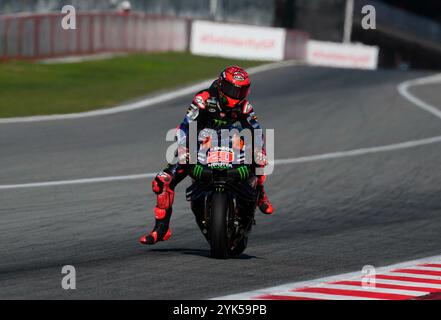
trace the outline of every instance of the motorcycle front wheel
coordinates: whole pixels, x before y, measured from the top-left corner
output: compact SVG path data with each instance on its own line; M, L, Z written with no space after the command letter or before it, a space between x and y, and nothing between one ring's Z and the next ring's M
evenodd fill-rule
M211 257L219 259L224 259L228 258L229 254L229 248L227 232L228 230L228 213L229 207L228 198L227 194L223 193L213 193L211 201L210 228L210 237Z

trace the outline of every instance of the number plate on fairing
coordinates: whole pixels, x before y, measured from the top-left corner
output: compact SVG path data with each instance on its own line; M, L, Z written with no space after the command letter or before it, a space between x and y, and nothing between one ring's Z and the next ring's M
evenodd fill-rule
M207 155L207 163L210 168L215 169L225 169L232 168L232 163L234 159L234 154L233 149L226 147L215 147L211 149L210 150Z

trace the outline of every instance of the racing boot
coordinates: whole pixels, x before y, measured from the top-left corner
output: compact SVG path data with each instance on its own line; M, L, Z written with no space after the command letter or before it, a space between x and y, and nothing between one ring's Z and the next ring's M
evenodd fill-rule
M257 204L262 213L269 215L273 214L274 210L272 205L269 200L263 185L266 179L266 176L259 176L258 178L258 182L257 187L259 191L259 196Z
M165 241L169 239L171 235L171 230L169 226L172 213L172 206L174 198L174 191L169 187L172 180L172 176L166 172L160 172L155 178L152 183L152 188L157 197L157 203L154 209L155 215L155 225L152 231L146 235L142 236L139 240L141 244L150 245L157 243L159 241Z
M273 214L274 212L274 210L272 205L270 202L264 189L262 185L258 201L258 206L262 213L269 215Z

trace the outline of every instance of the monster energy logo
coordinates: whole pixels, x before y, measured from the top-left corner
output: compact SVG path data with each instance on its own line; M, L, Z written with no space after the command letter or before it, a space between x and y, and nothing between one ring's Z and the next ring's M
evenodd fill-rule
M200 179L202 175L203 169L204 168L200 165L196 165L193 170L193 174L195 177L196 178Z
M225 164L209 164L208 166L212 169L220 170L224 170L229 168L230 166L231 168L231 165L229 166Z
M246 180L244 179L248 178L249 174L248 167L244 166L242 166L237 169L240 175L240 177L242 180Z
M217 119L213 119L214 120L214 124L217 126L219 126L226 125L227 123L227 121L225 120Z

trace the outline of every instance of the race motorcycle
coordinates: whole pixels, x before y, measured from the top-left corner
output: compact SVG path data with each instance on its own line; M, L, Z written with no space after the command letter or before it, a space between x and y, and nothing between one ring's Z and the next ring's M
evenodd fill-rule
M235 157L243 158L245 151L233 148L235 143L232 137L227 146L220 146L209 147L204 159L199 159L198 164L194 165L190 174L193 182L186 192L187 200L191 202L191 208L195 216L197 224L210 245L211 257L223 259L240 255L247 248L248 237L255 222L255 214L257 199L259 195L256 187L257 181L252 164L245 164L241 161L234 161Z

